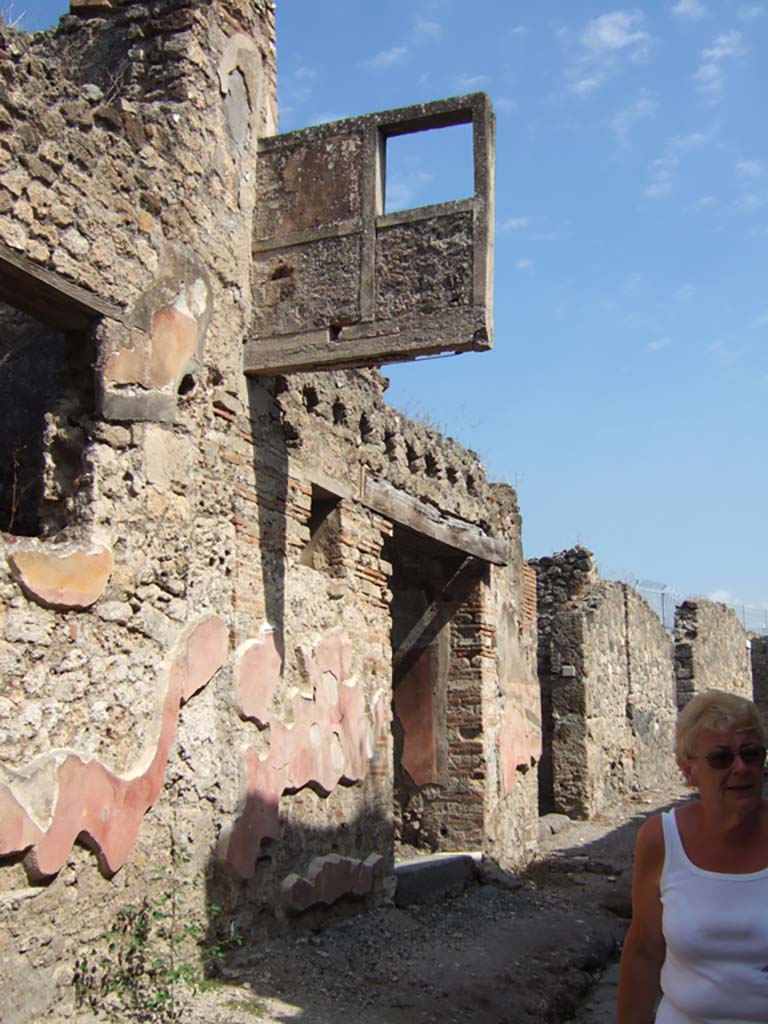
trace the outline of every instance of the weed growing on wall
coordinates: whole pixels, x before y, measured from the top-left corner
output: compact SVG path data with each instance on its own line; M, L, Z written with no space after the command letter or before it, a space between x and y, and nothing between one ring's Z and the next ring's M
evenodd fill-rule
M113 926L101 936L101 941L77 959L73 980L78 1005L108 1018L169 1024L183 1019L185 1010L194 995L218 984L211 977L228 951L242 943L242 937L234 931L224 942L208 939L204 926L193 922L194 892L198 886L197 880L185 877L183 871L190 859L185 847L173 847L170 868L159 869L152 877L157 895L145 896L140 903L126 906L118 911ZM206 907L209 918L216 919L222 908L209 903Z

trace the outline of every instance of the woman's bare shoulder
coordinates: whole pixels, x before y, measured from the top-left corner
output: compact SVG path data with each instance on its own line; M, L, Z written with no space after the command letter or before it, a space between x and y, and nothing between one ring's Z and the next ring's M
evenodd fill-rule
M638 831L635 848L635 861L651 865L663 861L665 848L662 818L661 814L654 814L646 820Z

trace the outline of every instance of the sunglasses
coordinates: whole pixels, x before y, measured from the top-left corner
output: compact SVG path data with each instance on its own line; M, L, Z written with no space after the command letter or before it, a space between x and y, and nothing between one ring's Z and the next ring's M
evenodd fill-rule
M713 770L725 770L731 767L737 754L745 765L756 765L764 763L766 756L766 747L758 745L741 747L737 752L730 750L717 750L704 755L689 755L689 759L704 759Z

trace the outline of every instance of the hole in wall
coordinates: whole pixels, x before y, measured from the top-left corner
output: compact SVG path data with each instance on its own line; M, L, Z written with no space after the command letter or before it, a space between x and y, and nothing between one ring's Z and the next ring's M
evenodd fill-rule
M311 491L311 500L309 522L309 539L301 555L301 564L323 571L328 571L338 558L340 523L339 514L340 498L313 483Z
M384 443L386 454L391 458L396 457L397 451L397 436L394 432L387 430L384 436Z
M359 430L360 438L363 443L368 443L371 441L374 431L371 423L366 413L363 413L360 418L359 423Z
M334 425L342 426L347 424L347 412L345 404L340 399L336 399L333 404L332 409L333 421Z
M294 268L286 264L282 264L277 266L270 276L270 280L274 281L283 280L292 277L294 274Z
M314 386L308 385L303 388L302 395L302 399L305 409L310 412L316 411L320 403L320 399Z
M180 381L177 391L179 397L187 397L192 395L196 387L196 382L193 375L189 374L185 374Z
M0 449L5 454L0 463L0 530L18 536L47 536L57 533L69 523L73 513L75 495L84 483L82 457L87 441L84 421L93 415L94 401L93 370L94 348L92 339L87 331L64 331L46 326L30 315L4 303L0 303Z

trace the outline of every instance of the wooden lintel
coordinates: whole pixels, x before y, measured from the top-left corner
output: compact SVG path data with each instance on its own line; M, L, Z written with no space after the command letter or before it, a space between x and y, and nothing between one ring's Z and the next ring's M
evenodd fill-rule
M510 558L507 543L488 536L476 527L441 512L411 496L399 491L390 484L368 477L365 484L365 491L362 501L368 507L396 523L417 533L440 542L458 551L469 554L495 565L508 565Z
M45 325L61 330L78 330L87 328L94 320L105 316L120 320L124 314L122 308L67 280L55 273L40 267L32 261L0 242L0 300L27 313Z
M313 470L306 475L309 482L338 497L356 500L400 526L441 543L458 551L492 564L503 566L509 564L510 558L509 548L506 542L490 537L478 528L439 511L385 482L366 474L362 482L361 493L355 493L355 488L348 483Z

